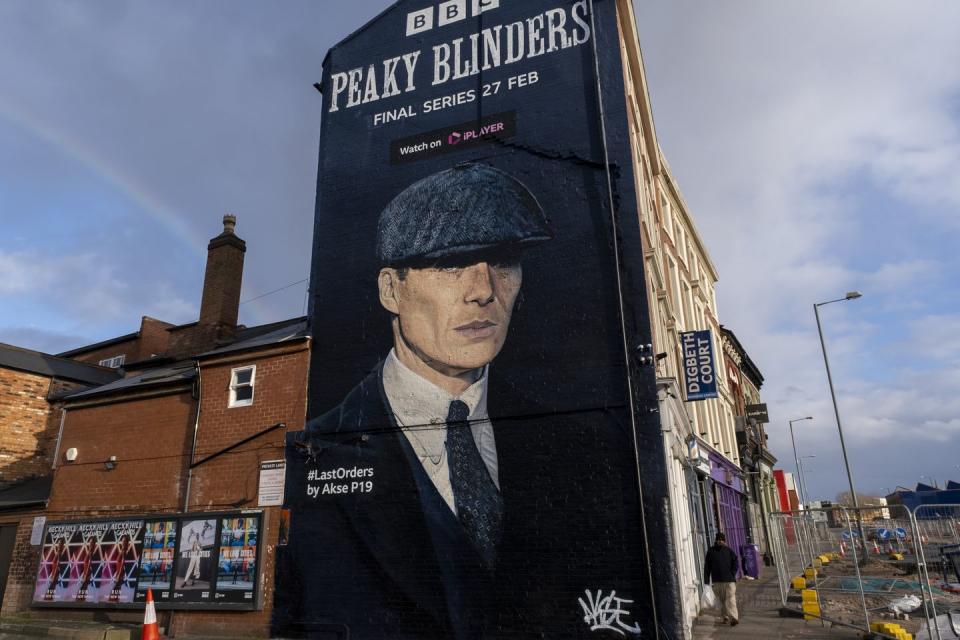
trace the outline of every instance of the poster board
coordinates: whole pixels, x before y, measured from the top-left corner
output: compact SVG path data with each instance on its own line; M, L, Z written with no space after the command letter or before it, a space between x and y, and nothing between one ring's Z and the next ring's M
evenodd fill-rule
M259 511L156 515L133 518L48 522L44 528L32 603L33 607L82 608L141 608L148 589L152 590L156 606L161 609L255 609L258 605L260 548L259 539L264 515Z

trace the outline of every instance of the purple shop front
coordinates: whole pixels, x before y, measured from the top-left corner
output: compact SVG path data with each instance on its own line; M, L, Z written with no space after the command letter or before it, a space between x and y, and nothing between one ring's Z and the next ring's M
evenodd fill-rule
M743 551L747 544L747 532L743 516L741 495L743 491L743 484L739 469L717 453L711 451L709 455L711 466L711 477L714 482L714 492L719 520L719 530L725 533L728 546L736 552L741 561L738 565L738 576L743 575L742 567Z

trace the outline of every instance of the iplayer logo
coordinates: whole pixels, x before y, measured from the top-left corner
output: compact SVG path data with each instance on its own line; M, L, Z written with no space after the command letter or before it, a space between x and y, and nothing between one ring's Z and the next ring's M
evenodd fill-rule
M498 8L501 0L447 0L434 7L429 7L408 13L406 20L406 35L410 36L431 30L435 27L440 27L463 20L470 16L476 16L486 11Z

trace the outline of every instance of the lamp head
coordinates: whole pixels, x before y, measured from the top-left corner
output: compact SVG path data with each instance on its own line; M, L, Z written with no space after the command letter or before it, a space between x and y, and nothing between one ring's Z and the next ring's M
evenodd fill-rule
M846 293L845 298L847 300L851 300L856 299L862 297L862 293L858 291L851 291Z

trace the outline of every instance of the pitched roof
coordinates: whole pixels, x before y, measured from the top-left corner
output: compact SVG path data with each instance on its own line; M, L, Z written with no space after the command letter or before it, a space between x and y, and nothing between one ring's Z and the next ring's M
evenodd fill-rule
M264 325L242 329L237 332L234 342L224 346L199 354L198 358L207 357L302 339L310 335L307 326L307 321L305 317L300 317Z
M7 485L0 486L0 510L21 508L28 506L44 504L49 496L52 482L52 476L41 477Z
M196 363L191 359L142 370L135 375L113 381L95 388L66 394L65 398L71 401L103 396L124 394L142 390L181 385L194 379L196 375ZM234 341L225 346L196 355L197 359L303 339L309 336L306 318L300 317L277 322L238 330Z
M11 345L0 343L0 367L6 367L50 377L91 384L101 385L115 380L121 375L117 370L80 362Z
M56 354L60 357L68 358L73 356L102 348L108 346L133 340L139 337L139 331L112 338L96 343L86 345Z
M196 368L193 361L184 361L163 368L149 369L132 376L120 379L95 388L67 394L64 398L70 401L96 396L129 392L158 387L176 385L192 380L196 374Z
M745 374L749 376L751 380L759 390L763 385L764 377L743 346L732 330L721 324L720 328L722 333L729 338L742 358L741 368Z

